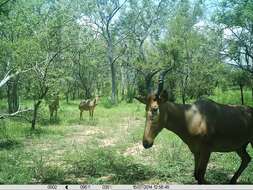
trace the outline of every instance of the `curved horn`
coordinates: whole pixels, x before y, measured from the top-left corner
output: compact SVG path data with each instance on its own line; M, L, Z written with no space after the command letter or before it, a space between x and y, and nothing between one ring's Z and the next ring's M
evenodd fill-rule
M163 89L164 79L165 75L173 68L171 67L167 69L162 72L161 73L159 77L158 86L157 94L156 96L158 99Z
M164 76L163 72L162 72L159 77L158 86L157 95L157 99L159 97L161 92L162 92L163 88L164 80Z

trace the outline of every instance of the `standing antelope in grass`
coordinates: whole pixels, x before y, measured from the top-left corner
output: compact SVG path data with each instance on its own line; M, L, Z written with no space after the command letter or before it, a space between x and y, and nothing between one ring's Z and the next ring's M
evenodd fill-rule
M146 121L143 139L143 144L144 148L148 148L152 147L154 140L161 130L165 128L173 132L181 138L188 146L191 152L193 153L195 162L194 175L199 184L207 183L204 177L211 152L230 152L235 151L241 159L241 165L229 182L234 185L241 174L248 165L251 159L249 155L246 151L246 147L250 142L253 148L253 108L245 106L227 105L219 104L211 100L200 100L190 105L182 105L173 103L168 101L168 93L163 88L163 80L165 72L160 75L157 95L149 95L146 101Z
M84 110L87 111L89 111L89 115L92 119L93 117L94 110L97 104L98 104L98 100L99 98L97 95L93 100L87 99L89 100L82 100L79 105L80 115L80 121L82 118L82 114Z
M55 112L55 117L54 119L58 118L57 117L57 112L59 108L59 96L57 93L55 96L54 94L53 100L50 101L48 106L49 108L50 116L50 120L51 122L54 114Z

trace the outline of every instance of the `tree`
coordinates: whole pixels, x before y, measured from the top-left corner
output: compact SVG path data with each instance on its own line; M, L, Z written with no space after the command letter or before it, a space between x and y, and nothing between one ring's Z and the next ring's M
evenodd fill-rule
M1 34L5 38L2 38L5 46L1 46L4 50L0 58L5 64L3 64L7 70L11 70L16 72L30 68L35 72L27 73L20 78L13 77L14 81L8 81L8 99L13 100L19 100L17 93L20 89L24 88L29 89L27 92L26 97L34 99L32 122L32 129L35 129L39 107L45 97L55 83L55 79L61 75L60 69L54 73L54 69L60 68L63 60L63 50L70 47L70 44L65 44L61 41L63 26L65 24L62 19L68 20L67 11L68 4L64 4L63 2L26 1L25 2L19 1L10 12L7 20L5 19L3 23L4 27ZM15 109L11 112L16 112L18 107L15 103ZM10 105L13 101L8 101Z
M101 35L104 40L106 48L106 55L111 74L111 101L113 104L117 103L117 91L116 68L116 63L121 54L117 53L116 48L122 40L120 36L116 36L118 28L118 23L121 18L117 16L120 11L125 4L127 0L122 2L119 0L114 1L110 0L97 0L95 1L91 1L85 2L85 5L83 5L85 12L80 12L82 19L86 20L86 22L90 22L96 26L96 31Z
M160 48L164 62L170 62L174 63L175 67L168 78L170 91L172 91L171 95L173 100L176 92L181 96L182 103L185 104L187 99L198 98L203 95L210 95L215 86L217 86L219 79L219 73L223 70L219 54L220 47L216 43L219 39L219 35L215 30L211 29L206 25L204 29L198 28L198 23L203 19L202 12L203 6L200 1L195 1L191 5L189 1L185 0L186 1L180 1L176 9L174 18L169 21L168 28L164 41L160 43ZM173 81L169 78L173 75Z
M242 69L248 72L253 73L253 26L253 10L252 1L248 0L232 1L227 0L223 0L220 4L220 9L218 9L214 16L214 21L223 29L224 37L224 48L223 53L229 60L230 64L235 64Z
M127 53L131 53L131 60L124 60L125 64L131 69L135 69L136 71L138 81L139 94L143 95L147 95L153 91L153 84L152 79L164 66L161 60L157 46L160 39L165 29L166 21L168 16L172 14L175 3L168 1L160 0L156 2L154 1L143 0L141 1L129 1L129 8L125 12L126 17L122 25L123 30L125 30L128 36L125 40L128 45L128 49L132 49ZM165 63L165 67L169 67L170 63Z
M19 13L23 12L21 10L17 9L18 3L14 3L12 9L5 15L0 15L3 20L1 23L1 44L2 44L1 48L2 50L0 58L2 63L1 66L4 73L11 71L15 73L24 66L20 63L19 57L21 42L22 44L24 39L29 33L22 23L22 17L18 17L14 12ZM19 107L19 96L18 92L19 88L19 75L13 75L7 82L7 89L6 87L8 102L8 112L13 113L17 111ZM5 1L4 5L8 3Z
M240 90L241 100L241 104L244 105L244 87L250 84L250 77L249 73L248 73L245 71L239 70L235 68L235 69L232 70L231 75L232 80L235 85L239 86Z

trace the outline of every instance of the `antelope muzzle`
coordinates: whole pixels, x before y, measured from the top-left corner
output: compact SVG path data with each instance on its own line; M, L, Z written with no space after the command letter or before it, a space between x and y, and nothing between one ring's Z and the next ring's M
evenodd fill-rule
M143 147L146 149L151 148L153 145L153 143L149 143L147 140L143 140Z

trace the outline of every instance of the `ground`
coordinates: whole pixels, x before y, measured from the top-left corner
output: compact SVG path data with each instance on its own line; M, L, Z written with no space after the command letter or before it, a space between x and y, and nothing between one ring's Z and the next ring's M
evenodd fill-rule
M65 184L88 184L132 184L155 183L184 184L196 184L193 174L193 157L185 144L174 134L166 130L162 131L157 138L153 147L147 150L143 148L141 144L145 121L144 114L145 111L144 106L136 102L132 104L123 103L114 107L108 107L102 104L97 107L95 111L93 120L88 118L88 112L84 112L84 121L79 121L78 102L77 101L67 104L62 102L59 112L59 119L55 122L49 124L46 106L42 109L42 116L47 119L43 119L35 131L30 131L30 125L22 121L8 121L2 122L1 130L2 138L0 144L0 183L5 184L46 184L50 183ZM211 157L206 176L208 181L218 184L227 183L235 171L239 166L240 160L235 153L214 153ZM253 164L252 162L239 179L239 183L253 183ZM251 147L247 147L253 157L253 152Z

